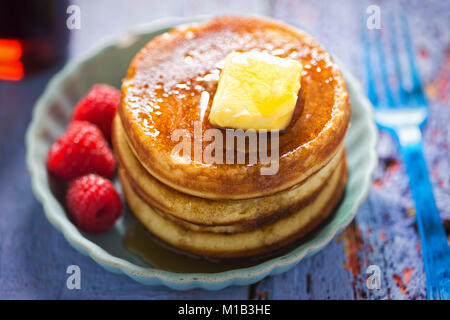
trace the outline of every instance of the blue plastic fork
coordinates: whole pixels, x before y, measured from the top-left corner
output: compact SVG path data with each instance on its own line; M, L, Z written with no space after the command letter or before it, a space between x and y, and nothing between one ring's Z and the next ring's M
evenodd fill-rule
M397 39L392 16L389 21L390 31L389 36L395 74L398 84L397 97L394 97L394 91L389 85L385 54L381 42L380 30L369 31L364 23L362 35L365 52L365 60L368 96L375 108L375 119L379 128L389 131L399 145L399 149L405 164L416 209L416 217L421 243L427 287L427 298L435 300L450 299L450 250L444 228L439 215L432 189L423 152L422 135L421 129L428 119L428 106L423 92L418 73L415 66L413 50L406 18L401 16L401 29L407 55L412 85L412 90L406 90L404 86L397 45ZM375 52L378 57L379 68L385 94L384 99L380 99L377 93L371 58L371 42L369 38L369 33L375 33Z

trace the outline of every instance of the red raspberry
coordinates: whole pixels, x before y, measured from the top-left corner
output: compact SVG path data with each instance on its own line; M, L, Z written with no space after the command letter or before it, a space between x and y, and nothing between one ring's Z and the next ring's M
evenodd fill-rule
M75 224L81 229L88 232L97 233L102 233L108 231L114 224L116 220L120 217L122 209L122 203L119 195L111 181L94 174L91 174L81 177L73 181L69 186L66 198L66 204L69 212Z
M47 169L58 177L63 179L70 180L89 173L96 173L105 177L110 178L114 176L116 163L112 152L109 147L100 130L94 125L85 121L75 121L68 127L67 132L54 143L49 150L47 157Z
M73 120L79 120L88 121L98 126L108 141L111 141L111 130L112 122L117 110L120 100L120 92L111 86L104 84L97 84L92 87L86 96L80 100L74 111Z

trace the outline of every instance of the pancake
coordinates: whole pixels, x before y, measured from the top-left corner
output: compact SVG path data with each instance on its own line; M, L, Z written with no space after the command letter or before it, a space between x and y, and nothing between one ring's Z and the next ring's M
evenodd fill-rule
M119 114L131 148L144 168L154 177L171 188L186 194L209 199L247 199L275 194L299 184L318 172L341 150L350 115L350 107L347 90L340 71L330 56L317 41L302 31L270 19L235 17L220 17L205 23L179 27L150 41L133 59L122 85L122 93ZM201 134L212 127L208 119L212 98L204 111L200 106L201 95L206 93L213 97L218 83L210 80L220 72L220 64L229 52L255 50L268 52L273 55L295 59L302 63L304 67L296 109L290 125L279 136L279 171L273 175L261 175L261 168L265 166L259 161L255 164L210 164L203 160L184 163L170 153L178 142L170 138L175 129L185 129L193 137L195 121L201 121ZM208 143L204 142L201 147L203 151Z
M343 148L324 167L301 184L284 191L265 197L240 200L215 200L205 199L185 194L168 187L149 174L134 155L129 145L119 117L115 117L113 124L112 137L114 150L116 157L128 180L139 197L156 209L167 218L189 230L228 233L248 231L255 229L297 211L312 201L330 178L335 169L344 161L345 155Z
M186 252L203 257L207 257L223 259L255 256L267 254L294 242L309 233L329 216L340 200L347 180L347 167L344 160L332 175L330 179L312 202L297 212L252 231L230 234L192 231L186 229L166 218L155 209L150 206L136 194L123 169L119 169L119 175L127 202L134 214L153 235L169 245Z

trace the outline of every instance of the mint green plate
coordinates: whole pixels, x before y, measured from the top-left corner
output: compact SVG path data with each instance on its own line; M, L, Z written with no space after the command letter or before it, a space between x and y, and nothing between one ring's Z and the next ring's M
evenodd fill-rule
M117 39L106 42L82 57L72 60L50 82L34 108L33 118L26 135L27 164L31 177L33 190L37 198L42 204L48 220L60 231L73 247L84 254L88 255L104 268L115 273L122 273L141 283L149 285L163 285L179 290L198 288L216 290L233 285L247 285L258 281L267 276L284 272L292 268L302 259L315 253L332 240L334 236L349 224L354 217L358 207L364 200L369 191L372 174L376 166L377 158L375 151L377 131L372 119L372 108L354 77L341 66L350 93L352 108L351 125L345 142L347 150L349 177L345 197L333 217L310 238L292 251L282 256L264 262L255 266L218 273L176 273L149 266L126 249L123 245L123 237L133 218L127 211L111 231L104 235L94 236L80 232L67 217L62 207L50 190L45 161L48 148L65 129L69 122L73 107L94 83L108 83L118 88L132 58L149 40L179 24L204 20L206 17L188 18L172 18L159 20Z

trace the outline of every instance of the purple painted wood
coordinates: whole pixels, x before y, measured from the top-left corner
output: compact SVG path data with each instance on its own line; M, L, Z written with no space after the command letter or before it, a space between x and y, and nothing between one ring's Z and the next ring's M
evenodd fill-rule
M381 134L378 146L380 161L369 197L361 207L355 220L344 232L319 253L302 261L292 270L284 274L270 277L250 287L233 287L216 292L208 292L203 290L175 291L162 287L145 287L121 275L111 274L98 266L90 259L76 252L46 220L39 203L32 196L25 164L24 134L30 119L33 104L59 66L38 75L31 76L20 82L0 82L0 298L60 298L201 299L247 299L423 299L425 295L424 273L420 253L420 243L415 225L414 210L406 176L395 146L388 135ZM127 1L116 1L112 4L101 1L75 1L82 9L82 30L73 30L70 55L75 56L93 45L103 36L123 32L126 27L136 23L142 23L166 15L189 15L211 13L255 13L269 15L305 29L318 39L358 77L363 80L362 50L359 35L359 27L370 1L296 1L292 0L231 2L193 1L138 1L131 7ZM397 13L403 9L414 27L412 33L419 67L431 107L431 114L425 133L425 150L438 207L449 228L450 224L450 161L448 154L450 135L448 124L450 117L449 94L450 62L450 32L447 27L450 7L446 2L399 1L379 3L382 19L390 12ZM82 290L66 290L66 267L71 264L80 265L82 272ZM381 271L381 290L369 290L366 285L366 270L369 265L378 265Z
M369 198L360 209L354 222L329 246L317 255L301 263L298 267L284 275L270 278L258 286L257 291L268 292L265 296L276 298L317 298L314 292L320 292L320 298L393 299L425 299L425 282L413 205L406 175L395 146L388 135L381 134L378 146L380 161ZM413 37L420 70L431 107L430 121L425 131L426 154L441 215L447 225L450 218L449 162L448 151L450 110L448 104L449 58L449 31L441 24L450 11L448 5L432 4L426 6L421 2L398 3L379 3L382 17L387 17L389 13L398 14L404 9L413 27L411 31ZM361 79L363 74L363 54L359 37L360 19L370 2L337 2L327 1L303 4L293 1L277 1L276 17L303 28L315 36L334 54ZM366 285L366 270L369 265L379 265L381 274L381 290L369 290ZM338 259L350 278L329 294L340 270L336 270L335 252L338 243L343 243ZM311 278L328 280L310 282L311 291L291 290L290 283L305 285ZM326 260L325 266L314 265L314 261ZM434 21L424 21L425 16L437 17ZM288 288L283 294L282 287ZM308 268L311 262L314 266Z

